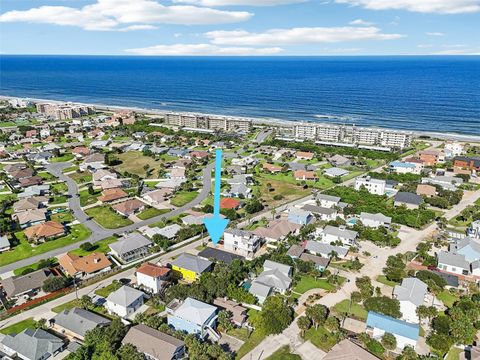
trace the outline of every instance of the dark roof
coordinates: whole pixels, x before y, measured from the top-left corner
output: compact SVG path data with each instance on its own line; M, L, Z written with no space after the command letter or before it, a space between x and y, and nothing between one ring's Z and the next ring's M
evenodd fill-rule
M398 192L395 196L395 202L398 202L410 204L419 205L423 203L423 198L420 196L416 194L408 192Z
M454 158L454 161L458 160L459 161L464 161L470 164L470 162L473 162L473 166L476 167L480 167L480 157L473 157L459 156Z
M451 274L443 273L444 272L434 270L433 273L434 273L442 278L446 281L448 286L457 287L459 286L459 280L457 276Z
M47 269L41 269L22 276L15 276L2 280L2 285L7 296L8 297L12 297L29 291L33 289L37 289L42 287L45 280L54 275Z
M244 260L245 258L239 255L230 253L229 252L210 247L207 247L198 254L199 257L204 257L202 258L210 259L212 258L218 261L221 261L227 264L231 264L235 259Z

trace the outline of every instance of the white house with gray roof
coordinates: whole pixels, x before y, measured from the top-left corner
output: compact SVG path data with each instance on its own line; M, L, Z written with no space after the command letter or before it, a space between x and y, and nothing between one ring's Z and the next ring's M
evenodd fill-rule
M453 253L453 252L440 251L437 255L438 269L448 272L460 275L469 275L470 271L470 263L465 259L465 255Z
M331 245L317 241L309 240L306 244L305 250L312 254L327 258L330 258L331 254L334 253L336 254L338 258L345 258L347 255L349 250L343 247Z
M11 246L9 241L7 235L3 235L1 236L0 237L0 253L2 252L10 249L10 245Z
M142 306L144 302L144 298L145 294L143 292L128 286L123 286L117 290L113 292L107 297L106 301L106 305L107 311L111 314L115 314L121 317L125 318L131 315L136 311Z
M422 281L416 278L404 278L401 284L394 287L393 295L400 303L400 310L402 313L402 319L410 323L419 323L419 319L416 313L416 309L425 302L425 298L428 292L428 286Z
M257 251L259 250L262 244L262 238L256 235L252 232L236 229L227 229L224 233L224 250L246 257L248 259L252 259Z
M18 334L13 334L7 335L0 341L3 346L3 351L9 356L13 358L17 357L24 360L44 360L55 356L64 350L65 344L59 337L55 336L44 330L40 329L25 329L24 331Z
M386 180L374 179L369 176L365 177L357 178L355 182L355 186L354 187L357 191L364 187L369 193L377 195L384 195L386 186Z
M318 206L310 204L305 204L301 209L312 213L317 218L320 220L327 221L333 221L337 218L338 214L337 210L333 208L330 208Z
M390 227L392 219L391 218L380 213L378 213L374 214L365 212L361 212L359 219L362 223L364 226L373 228L386 227L386 228Z
M138 233L134 232L126 235L116 242L109 245L112 254L124 263L128 263L146 256L149 254L149 248L154 244L142 235Z
M70 309L66 309L54 317L51 321L54 330L70 338L75 339L84 340L87 331L93 330L95 328L109 325L111 321L95 313L77 307Z
M358 232L348 229L344 226L337 227L328 225L321 231L321 236L322 242L328 244L341 242L343 246L353 246L356 244L356 240L358 236Z
M258 301L262 304L270 294L274 292L285 293L290 287L292 281L291 277L292 273L292 269L290 266L278 263L267 259L264 263L264 271L255 279L252 282L249 292L257 297Z
M318 204L320 207L331 208L339 205L341 198L336 196L332 196L323 194L319 194L318 196L317 194L316 200Z

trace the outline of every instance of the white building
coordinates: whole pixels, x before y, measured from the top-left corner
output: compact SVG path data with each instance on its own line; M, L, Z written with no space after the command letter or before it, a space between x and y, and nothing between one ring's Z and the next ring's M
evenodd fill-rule
M389 227L391 224L391 217L388 217L380 213L374 214L369 213L365 212L362 212L359 217L359 219L362 223L364 226L374 228L385 227Z
M141 265L136 271L137 285L146 290L147 292L156 294L160 292L165 285L169 277L171 271L169 268L160 266L148 262Z
M130 316L142 306L144 302L144 293L131 287L127 286L123 286L116 291L115 291L108 296L106 300L106 305L107 311L111 314L115 314L123 318Z
M357 178L355 182L355 190L359 191L361 187L364 186L369 193L379 195L384 195L385 193L386 181L384 180L377 179L373 179L369 176L365 177L359 178Z
M357 231L349 230L344 226L337 227L328 225L322 230L321 234L322 242L328 244L341 242L343 246L353 246L356 244L356 240L358 236Z
M419 338L420 328L418 324L413 324L381 314L370 311L368 314L366 325L366 332L375 339L380 340L385 333L391 333L396 338L397 344L397 349L402 350L407 346L411 346L415 350Z
M448 158L453 158L453 157L462 155L465 153L464 146L464 145L458 142L447 142L444 147L445 157Z
M417 308L425 303L425 298L428 292L428 286L420 280L416 278L404 278L401 284L394 287L393 295L400 303L400 310L402 313L402 319L411 323L419 323L419 319L416 313Z
M326 208L331 208L339 205L341 198L339 197L321 194L319 194L316 198L316 200L318 204L318 206Z
M437 266L440 270L460 275L469 275L470 271L470 263L465 259L465 255L453 253L453 252L440 251L437 256L437 260L438 264Z
M262 241L260 237L250 232L237 229L227 229L224 233L224 250L232 252L238 254L247 258L248 259L252 259L255 254L259 249L262 243Z

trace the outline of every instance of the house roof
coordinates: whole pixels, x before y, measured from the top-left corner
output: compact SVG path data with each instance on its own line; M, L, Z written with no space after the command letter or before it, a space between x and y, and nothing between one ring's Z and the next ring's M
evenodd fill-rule
M257 281L253 281L249 289L249 293L253 294L253 295L262 297L266 298L271 292L273 287L269 286Z
M115 304L119 305L123 307L127 307L140 298L143 298L145 294L143 292L133 288L129 286L122 286L122 287L108 295L107 300Z
M42 329L25 329L24 331L18 334L6 335L4 339L0 342L7 347L13 350L24 358L32 360L38 360L51 356L64 346L63 340Z
M395 285L393 293L399 301L408 301L412 303L418 307L424 303L425 297L428 291L428 286L422 281L416 278L403 278L401 285Z
M266 163L265 163L262 165L263 169L273 172L277 171L281 171L282 169L283 168L277 165Z
M143 195L144 198L148 197L149 198L153 201L159 202L160 201L164 201L165 197L170 194L171 194L171 190L169 189L159 189L157 190L151 191Z
M376 328L383 330L394 335L397 335L417 341L419 336L419 329L420 329L418 324L413 324L387 316L385 315L370 311L368 314L366 323L367 327Z
M8 239L7 235L2 235L4 236L0 236L0 248L10 247L10 243Z
M221 298L218 298L214 299L213 304L218 307L226 310L231 312L233 314L232 319L234 322L238 323L242 323L246 320L246 316L247 308L242 306L236 302L232 300Z
M360 221L369 220L381 222L388 224L390 224L392 219L391 218L391 217L386 216L381 213L378 213L374 214L365 212L361 212L360 217Z
M51 272L47 269L41 269L25 275L9 277L1 281L3 288L7 295L7 297L12 297L26 292L30 290L40 288L43 284L46 279L52 276Z
M314 205L308 204L307 204L302 207L303 210L311 212L316 214L329 215L336 214L337 212L338 211L333 208L328 208Z
M326 225L322 232L325 234L334 236L344 238L351 240L355 240L358 236L358 232L344 228L334 227L336 226Z
M31 198L27 198L21 199L13 204L13 207L14 213L17 212L25 210L31 210L38 209L40 205L40 201L32 197Z
M296 257L294 258L300 257L303 253L305 249L302 246L298 245L292 245L288 250L286 254L290 256L291 257Z
M317 174L313 171L297 170L294 173L294 177L297 178L304 178L309 179L314 178L318 178Z
M171 360L173 357L177 349L184 346L184 342L174 337L142 324L131 327L122 341L123 344L130 344L135 346L139 352L144 353L158 360Z
M92 177L94 181L98 181L105 177L116 178L117 178L117 174L106 169L99 169L93 173Z
M184 300L184 302L174 310L174 316L192 323L201 325L205 324L212 315L217 311L217 307L197 300L189 297Z
M72 253L68 253L63 256L59 258L59 263L65 270L69 275L73 276L78 273L85 273L89 274L109 267L111 264L110 260L103 253L97 252L93 253L82 257Z
M57 222L53 221L47 221L47 222L30 227L25 230L24 233L27 239L42 238L47 238L61 235L65 233L65 229L63 225Z
M289 215L300 217L305 219L313 215L308 211L295 207L293 207L289 209Z
M390 162L389 166L391 167L406 168L414 168L416 167L415 164L407 162L395 161L391 162Z
M222 198L220 201L220 208L225 209L235 209L239 207L241 203L241 201L233 198Z
M456 243L450 244L450 251L465 256L465 261L472 262L480 259L480 245L479 241L473 238L467 237L462 239Z
M212 258L218 261L221 261L228 265L229 265L236 259L243 260L244 258L242 256L218 249L211 247L207 247L199 253L198 252L198 256L206 259L210 259Z
M469 263L465 258L465 255L453 253L453 252L440 251L437 255L438 259L438 264L443 264L461 268L462 269L468 270L470 268Z
M172 261L171 264L180 268L193 271L197 274L200 274L207 270L212 264L209 260L187 253L182 253L179 257Z
M419 195L429 195L434 196L436 193L436 189L434 186L425 184L418 184L416 190L416 194Z
M325 170L324 169L324 174L327 175L336 177L337 176L343 176L349 174L349 171L347 170L335 167L333 167Z
M105 202L113 201L127 197L128 197L128 194L123 190L119 188L110 188L112 189L107 189L102 192L102 196L98 197L98 200Z
M423 203L423 198L420 196L414 193L406 192L398 192L395 196L395 202L406 203L408 204L419 205Z
M83 337L85 336L86 332L92 330L100 325L105 325L110 323L111 321L97 314L80 308L75 307L71 309L66 309L54 317L55 324L72 332Z
M358 345L347 339L340 342L333 347L326 355L322 360L378 360L378 358L367 351Z
M334 246L329 244L321 243L320 242L311 240L312 241L307 241L306 248L306 250L319 254L323 254L327 255L331 253L332 251L336 252L339 256L346 256L348 253L348 249L342 248L344 247Z
M264 263L264 271L251 283L260 283L267 286L283 290L287 290L290 286L292 280L289 275L291 271L291 267L290 266L271 261L272 260L266 260Z
M171 270L169 268L160 266L147 262L145 263L144 263L137 269L137 273L141 273L150 277L158 278L159 277L163 277L167 275Z
M295 156L298 157L308 158L310 159L314 157L314 153L310 152L307 152L300 151L296 152Z
M261 237L275 239L279 239L288 235L289 234L294 232L301 228L300 224L293 223L287 220L278 219L270 222L267 227L260 227L254 230L253 233Z
M129 214L133 213L137 210L146 205L141 201L135 198L134 199L130 199L112 206L113 209L123 214Z
M323 200L324 201L332 202L336 203L340 202L341 198L336 196L327 195L323 194L318 194L316 198L321 201Z
M322 257L307 253L303 253L300 255L300 259L303 261L309 262L310 261L314 263L315 265L320 266L327 267L329 263L329 259L327 258Z
M105 158L104 154L98 153L93 153L93 154L86 156L84 160L84 163L88 164L89 163L100 162L104 162Z
M146 246L151 246L152 242L140 234L134 232L124 236L118 241L109 245L109 247L119 255L124 254L129 252Z
M163 236L169 239L173 239L176 235L182 228L180 225L176 224L172 224L165 227L161 228L157 231L158 234Z
M23 212L14 214L14 218L18 221L19 224L25 224L31 222L43 221L46 220L46 209L36 209L32 210L26 211Z

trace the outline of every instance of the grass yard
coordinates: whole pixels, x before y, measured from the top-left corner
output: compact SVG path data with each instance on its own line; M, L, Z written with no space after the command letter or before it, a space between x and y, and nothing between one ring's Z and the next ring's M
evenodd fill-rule
M121 288L122 286L121 282L115 281L105 287L95 290L95 294L102 297L106 298L111 293Z
M30 268L34 270L35 271L40 269L40 264L38 261L37 263L31 264L20 268L16 268L13 272L14 272L14 275L21 275L23 271ZM57 264L58 262L56 258L51 258L48 260L52 261L52 264Z
M92 174L88 172L84 171L85 172L77 172L67 175L71 178L78 184L82 184L87 183L92 181Z
M92 194L89 193L88 189L79 192L80 200L80 204L82 207L94 204L98 201L97 198L101 195L101 191L99 190L94 190L94 193Z
M148 207L148 208L142 211L141 213L137 214L137 217L142 220L144 220L163 214L167 213L171 210L166 209L162 209L162 210L152 207Z
M68 202L68 200L67 196L61 195L59 196L55 196L52 198L50 198L49 204L54 205L63 204Z
M170 202L173 206L180 207L190 202L195 199L198 195L198 192L191 192L181 191L176 193L174 197L170 200Z
M77 171L79 168L79 166L75 165L68 167L62 170L64 171L61 172L66 173L74 171Z
M294 292L302 294L309 290L319 288L324 289L328 291L335 289L334 285L330 284L324 279L320 279L316 280L312 277L308 276L302 276L301 280L298 283L293 289L293 293Z
M261 186L254 187L254 193L259 196L271 207L275 207L282 203L288 202L306 196L312 192L308 189L303 189L303 187L295 184L297 182L285 182L281 180L275 180L263 177L265 176L263 174L257 178ZM271 191L268 190L267 184L271 184L271 188L275 190ZM278 201L273 198L278 195L280 198Z
M65 153L65 154L59 157L55 157L51 159L50 158L50 162L66 162L74 159L74 155L71 153Z
M454 347L452 347L445 358L445 360L459 360L462 353L464 353L464 351L465 350Z
M58 179L53 175L48 172L44 171L45 172L38 172L37 175L41 177L44 181L53 181Z
M98 206L86 210L85 213L89 216L100 225L108 229L114 229L122 227L133 224L131 220L122 216L118 214L109 206Z
M270 356L265 360L299 360L303 359L298 355L290 353L290 348L287 344L287 346L284 346L275 352Z
M51 189L52 193L57 194L63 194L68 192L68 188L66 184L62 182L60 183L58 183L51 185Z
M357 319L365 321L367 318L368 313L367 310L365 310L363 306L359 304L353 304L353 302L350 308L350 301L349 299L345 299L338 303L333 307L334 312L338 314L347 314L352 315Z
M75 220L75 219L72 213L68 211L64 212L60 212L55 214L53 214L50 216L51 220L56 221L62 223L69 223Z
M440 294L437 295L437 298L443 302L443 304L449 308L451 308L455 302L459 300L459 297L456 295L451 293L447 290L443 290Z
M13 121L3 121L5 122L0 122L0 128L7 127L17 126L16 125Z
M393 281L388 280L385 275L379 275L378 277L377 275L376 281L377 281L382 284L392 287L395 287L393 286L397 285L399 284Z
M94 247L91 251L86 251L80 248L79 248L72 251L70 252L79 256L85 256L90 254L94 252L99 252L106 253L111 250L110 249L108 245L117 241L116 237L112 236L104 239L97 242L93 243Z
M129 151L129 152L118 154L117 157L122 163L116 166L116 170L121 173L127 172L138 175L142 178L156 178L157 176L158 170L162 168L163 164L161 160L156 160L148 156L143 155L143 153L138 151ZM148 174L145 168L146 166L148 166Z
M36 324L36 322L33 318L29 318L1 329L0 332L1 333L5 335L12 334L16 333L17 334L28 328L35 328Z
M81 224L71 226L69 234L54 240L43 243L35 247L33 247L29 244L22 231L15 233L19 243L10 250L0 254L0 266L3 266L12 263L56 249L61 248L65 246L85 239L89 237L91 233L85 226Z
M304 340L310 340L312 344L313 344L322 350L327 352L338 342L335 336L322 326L319 326L317 330L313 327L305 332Z
M0 201L15 200L17 199L17 195L12 193L13 194L0 194Z
M227 334L236 338L244 342L248 340L248 330L245 328L232 328L232 329L227 331Z

